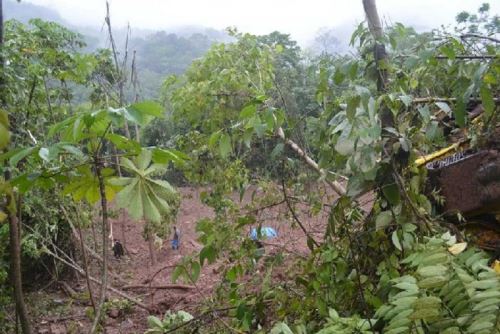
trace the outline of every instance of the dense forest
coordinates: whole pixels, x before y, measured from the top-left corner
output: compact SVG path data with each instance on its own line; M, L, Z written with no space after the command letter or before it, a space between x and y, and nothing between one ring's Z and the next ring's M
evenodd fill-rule
M174 32L115 29L109 3L101 31L72 26L53 11L24 2L0 2L0 333L269 333L274 334L397 333L500 333L500 17L485 2L474 12L458 12L454 24L423 32L401 23L382 24L375 0L361 0L366 19L354 29L347 49L331 30L321 29L314 40L314 50L305 50L289 35L278 31L258 36L230 28L224 31L197 28Z

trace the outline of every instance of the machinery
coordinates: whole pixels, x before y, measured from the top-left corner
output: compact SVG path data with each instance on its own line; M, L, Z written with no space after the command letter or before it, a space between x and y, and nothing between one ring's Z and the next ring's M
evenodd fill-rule
M439 189L444 201L443 205L438 205L438 209L449 219L453 221L460 227L464 227L477 245L483 249L495 252L495 257L500 257L500 127L497 126L496 131L486 139L480 148L469 148L464 141L456 143L447 148L420 158L415 163L419 166L424 166L428 170L429 182L429 189ZM457 212L464 217L466 221L459 221Z

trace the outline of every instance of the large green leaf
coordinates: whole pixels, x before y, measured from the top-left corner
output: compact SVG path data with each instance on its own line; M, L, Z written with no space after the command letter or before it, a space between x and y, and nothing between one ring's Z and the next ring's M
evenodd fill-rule
M117 134L109 133L106 135L106 139L107 139L113 143L118 149L122 150L126 150L127 152L134 153L139 153L141 149L140 145L137 141L129 139L123 136Z
M152 154L152 158L153 162L162 164L166 164L170 162L171 160L174 164L179 165L180 165L190 158L187 155L182 152L176 150L170 149L166 149L154 148Z
M110 181L113 184L125 186L117 195L117 203L119 207L126 208L133 219L144 219L151 222L160 223L167 216L171 215L174 211L175 206L178 205L178 196L175 190L167 181L159 179L153 179L151 176L165 170L164 166L152 163L152 152L148 150L143 150L133 161L124 157L121 158L121 164L131 175L126 178L116 178Z
M390 211L382 211L376 218L376 229L379 230L386 228L390 224L393 219L392 214Z
M136 165L138 170L140 170L145 171L148 166L150 165L152 158L152 152L149 150L143 149L140 154L136 157L135 161L135 165ZM144 172L143 175L145 174Z
M140 113L144 115L148 115L157 117L161 117L163 114L163 107L159 104L153 101L144 101L142 102L134 103L127 108L129 111L132 110L136 112Z
M63 193L70 194L75 201L85 200L92 204L100 200L100 192L98 178L93 174L88 165L81 166L70 176L69 182L65 185ZM109 201L113 200L117 191L123 186L112 182L113 179L109 177L112 176L114 171L111 169L103 169L102 173L104 180L104 187L106 199Z
M0 149L2 149L8 145L10 138L9 126L8 117L6 112L2 110L0 110Z
M25 158L33 153L38 147L29 147L23 149L10 157L9 162L11 166L17 166L18 163Z
M230 136L226 134L222 134L224 135L221 135L219 143L219 150L222 157L224 158L228 157L228 156L231 152L232 151L231 140Z
M155 102L149 101L144 102L136 103L124 108L119 109L119 112L121 112L125 118L127 120L140 125L143 126L147 125L154 117L161 117L163 113L163 110L162 106Z

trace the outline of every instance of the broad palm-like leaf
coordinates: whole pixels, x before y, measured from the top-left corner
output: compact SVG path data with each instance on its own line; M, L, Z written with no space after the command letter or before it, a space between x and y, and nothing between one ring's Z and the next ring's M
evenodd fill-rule
M127 158L121 158L121 165L131 173L132 177L126 177L116 178L112 180L113 184L125 187L117 194L117 203L119 207L127 209L132 218L137 219L143 218L148 221L159 223L163 217L168 217L174 214L179 201L177 191L165 180L153 179L154 175L165 170L164 166L157 164L151 164L152 152L144 149L133 161Z
M64 193L72 196L75 201L86 200L88 203L93 204L100 200L99 182L97 178L93 173L88 165L84 165L77 168L75 172L69 178L70 182L68 182L64 188ZM104 168L101 172L104 178L105 194L107 200L110 201L114 198L116 193L120 188L117 184L113 183L110 178L114 172L111 168Z

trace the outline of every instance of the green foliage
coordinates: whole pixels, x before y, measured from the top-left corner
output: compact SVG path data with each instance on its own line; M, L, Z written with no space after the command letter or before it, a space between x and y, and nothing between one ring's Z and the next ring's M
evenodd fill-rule
M444 330L448 333L495 333L500 329L498 320L500 316L499 304L500 292L500 281L498 276L488 265L489 257L478 249L471 248L457 255L451 254L448 248L455 244L455 238L448 233L440 238L431 238L419 247L401 263L408 264L410 269L405 276L392 280L392 287L387 304L377 310L376 317L382 318L386 321L385 332L390 333L398 333L404 330L409 333L418 332L425 329L432 332L440 332Z
M109 301L107 301L104 305L104 310L103 308L104 313L107 313L113 310L122 316L130 313L133 309L133 305L129 300L123 299L113 299Z
M90 166L85 165L77 168L71 174L71 181L66 184L63 191L63 194L71 194L72 198L76 201L86 200L89 204L94 204L100 200L99 184L98 180L92 172ZM120 189L108 179L115 174L113 169L104 169L102 172L105 179L105 189L106 199L111 202L114 198L116 193Z
M9 255L9 249L6 247L1 247L0 250L0 332L8 332L13 329L8 319L9 310L8 306L11 305L12 299L12 292L11 288L8 284L9 274L9 263L7 259ZM0 245L7 245L9 242L9 229L8 224L0 223Z
M164 165L156 164L151 164L152 160L152 152L145 149L132 161L124 157L121 158L121 164L132 176L113 179L112 184L124 187L117 197L117 203L119 207L127 209L132 218L136 219L143 218L148 221L155 223L160 223L163 219L172 220L175 216L179 202L179 197L173 187L166 181L151 178L155 175L165 171Z
M100 168L106 199L110 202L118 192L117 203L119 207L127 208L134 219L143 218L152 223L160 224L164 218L168 221L174 219L179 202L179 198L173 187L167 181L153 178L153 176L165 171L167 162L173 161L178 164L182 162L184 157L181 153L162 149L147 150L141 148L139 144L133 140L110 132L112 126L121 127L126 121L145 126L154 117L161 116L161 108L153 102L141 102L123 108L102 110L81 113L68 118L52 127L49 134L53 136L58 135L67 142L63 145L59 143L47 148L42 148L38 151L43 161L57 165L50 170L53 176L55 168L65 176L55 179L64 184L64 194L71 194L76 201L84 199L90 203L94 203L101 199L100 186L101 181L96 173L96 168ZM114 177L115 172L113 168L103 168L103 161L115 161L116 157L101 153L105 148L110 154L112 149L104 147L106 143L114 145L117 149L124 150L127 155L137 155L133 161L125 156L121 157L121 166L131 175L127 177ZM60 164L60 156L63 152L68 154L67 160ZM48 173L44 171L38 175L42 178ZM152 164L153 159L158 162ZM37 181L29 180L33 184ZM46 153L40 154L44 149ZM67 166L76 166L72 168Z
M271 50L259 47L255 36L247 35L238 35L238 43L228 44L215 44L201 60L195 61L187 71L185 75L187 83L175 90L172 96L172 105L174 112L174 119L179 122L186 122L193 127L197 127L203 132L215 132L222 128L230 128L244 104L251 100L251 97L264 91L270 85L269 74L271 55Z
M0 149L1 149L5 148L8 144L10 140L9 124L8 119L7 113L1 109L0 114Z
M329 311L329 316L327 319L327 323L324 328L317 332L317 334L333 334L337 333L339 334L346 333L344 334L353 333L368 334L373 332L371 328L375 322L374 319L366 320L355 316L348 318L341 318L335 310L331 309Z
M455 243L455 238L448 233L439 238L434 237L419 245L402 263L409 265L405 275L391 280L388 302L379 307L375 315L379 320L374 319L370 320L373 327L384 333L420 333L424 332L455 333L496 333L500 327L499 316L500 280L498 276L488 265L488 256L479 250L473 248L454 256L449 250ZM361 320L356 317L347 318L343 320L334 311L334 316L330 315L329 321L319 333L347 333L356 332L355 327L365 333L371 332L368 320Z
M13 20L5 22L5 46L3 50L3 55L6 65L3 72L4 84L3 101L9 105L11 121L18 125L13 131L14 140L17 144L29 142L31 137L38 141L45 136L44 132L49 122L53 123L60 120L67 115L66 104L71 103L73 90L69 87L76 85L83 86L87 84L87 79L97 63L92 55L83 54L78 52L84 45L83 41L81 36L55 23L35 19L30 21L29 25L25 25Z
M11 204L8 209L12 214L17 215L22 226L23 236L21 241L23 261L23 271L38 275L23 275L35 280L39 279L51 269L55 273L64 273L42 255L43 243L53 243L65 251L71 250L72 245L67 241L68 231L60 221L59 205L67 205L66 201L54 201L43 189L54 184L49 180L44 178L33 168L35 163L41 162L46 163L50 153L46 147L42 147L37 143L46 139L46 131L50 122L54 123L67 115L65 106L72 102L71 90L68 85L83 85L94 64L92 57L77 52L84 45L80 36L57 24L33 19L27 26L15 21L6 21L4 27L4 44L1 51L3 60L2 77L2 107L9 111L10 130L6 112L2 111L0 117L0 144L2 151L0 171L2 175L0 182L0 192L3 202L6 195L11 197ZM2 238L0 253L0 266L2 273L10 261L7 253L9 242L5 238L8 234L8 224L1 224ZM33 184L36 179L40 188L30 195L17 196L27 191ZM8 290L5 278L0 273L2 289L2 305L8 305L4 302L4 293ZM8 171L12 179L7 182L3 180L3 174ZM24 150L25 145L36 145ZM63 151L63 143L57 149ZM0 221L5 218L2 212Z
M291 327L298 333L374 332L407 333L439 332L443 323L453 323L463 332L481 330L492 331L498 319L497 307L489 308L496 298L498 286L486 265L473 270L466 261L483 253L472 247L460 255L452 255L447 248L454 243L450 234L436 238L447 230L430 200L440 196L425 191L427 173L412 163L417 156L447 146L447 135L466 128L473 147L498 124L498 108L492 100L498 90L498 46L483 39L458 38L454 33L442 30L421 34L400 24L389 27L383 39L390 57L385 65L390 79L386 91L378 91L374 81L378 75L373 56L374 41L365 25L361 24L353 35L352 45L358 48L359 56L322 56L305 66L294 45L278 34L265 37L236 34L237 42L231 45L216 45L182 77L165 85L172 119L182 130L175 143L191 157L184 169L189 180L212 185L211 189L202 195L202 200L215 210L215 218L199 220L197 227L203 247L199 255L186 258L173 274L174 278L185 276L190 280L197 277L201 266L222 258L230 259L223 265L217 302L237 309L228 313L232 325L244 331L267 332L276 323L275 332L287 332ZM311 216L323 210L329 213L328 224L316 244L307 236L310 253L287 267L286 278L271 279L283 254L270 257L258 265L255 249L245 238L248 227L263 221L249 213L252 208L268 205L283 198L283 191L274 185L277 180L302 205L287 203L291 208L305 210ZM320 194L320 180L301 176L300 158L275 136L280 127L287 138L294 138L324 170L327 178L333 181L341 174L348 177L347 194L334 200ZM267 176L250 163L256 155L278 171L256 199L252 196L248 212L230 194L239 189L241 200L248 185ZM479 96L483 99L486 114L492 121L472 127L467 114ZM456 291L455 300L445 291L445 284L462 279L464 271L474 276L475 284ZM453 312L454 303L466 301L469 311L464 315ZM296 74L305 74L305 82L313 87L302 87L289 80ZM390 114L394 125L383 127L380 120L383 113ZM373 196L373 205L366 205L359 196L368 192ZM473 309L486 298L484 318ZM293 109L292 104L305 106L314 104L316 109ZM404 262L417 256L422 262ZM261 275L249 275L257 266ZM312 179L314 190L305 190ZM293 88L301 90L300 100ZM270 150L260 149L270 143ZM488 61L480 60L486 54Z
M149 316L147 320L149 329L144 334L157 334L166 333L184 323L189 321L193 319L192 315L184 311L180 311L173 313L171 311L167 311L162 320L154 316Z
M269 137L284 120L284 114L288 112L290 125L301 117L301 113L313 109L314 93L308 95L312 90L300 76L306 72L300 63L300 49L288 36L275 32L269 35L259 36L244 35L233 32L238 42L231 44L217 44L212 47L204 58L194 63L183 77L167 79L163 93L165 97L169 121L167 126L171 135L163 140L164 145L172 146L175 142L184 152L190 152L191 160L189 167L195 166L201 170L196 173L202 175L205 180L210 180L209 175L228 158L240 158L244 165L260 173L275 173L278 168L276 159L270 160L262 158L273 151L277 143ZM190 181L199 181L189 171L186 175ZM154 131L152 126L150 130L159 133L160 129Z
M463 33L468 33L472 34L477 33L482 33L486 35L492 35L500 33L500 19L499 15L490 16L490 3L483 3L479 8L477 14L464 11L459 13L456 17L456 21L458 25L455 29L456 32Z

